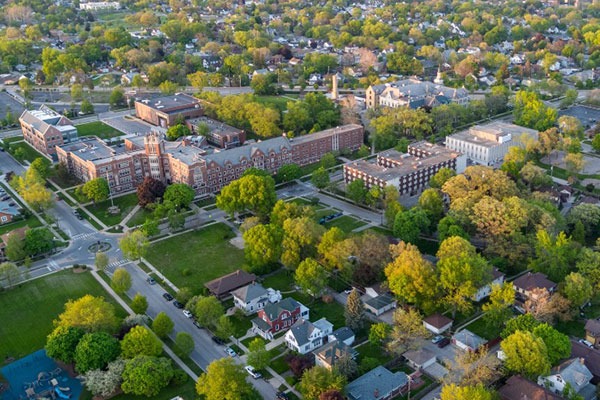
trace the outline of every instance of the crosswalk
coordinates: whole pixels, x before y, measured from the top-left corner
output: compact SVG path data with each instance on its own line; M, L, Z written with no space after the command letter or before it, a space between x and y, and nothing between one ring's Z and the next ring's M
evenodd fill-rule
M96 235L96 232L89 232L91 233L79 234L72 236L72 239L75 240L86 239L95 235Z
M48 262L47 268L49 271L53 271L61 269L61 268L55 260L50 259Z
M116 261L108 264L106 268L105 267L105 272L111 274L120 266L121 266L130 262L129 260L124 259L122 260Z

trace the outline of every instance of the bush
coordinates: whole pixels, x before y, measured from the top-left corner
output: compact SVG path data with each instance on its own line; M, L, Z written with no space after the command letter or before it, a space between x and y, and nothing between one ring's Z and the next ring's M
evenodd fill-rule
M191 275L192 273L191 269L189 268L184 268L181 272L182 276L186 277Z
M173 377L169 383L175 386L180 386L187 382L189 378L189 376L184 371L180 369L175 369Z

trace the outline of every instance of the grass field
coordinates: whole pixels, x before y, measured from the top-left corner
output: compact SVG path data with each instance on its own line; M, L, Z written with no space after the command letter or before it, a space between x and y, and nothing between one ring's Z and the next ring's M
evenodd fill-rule
M129 227L133 227L139 225L144 224L147 218L151 218L152 214L151 212L143 208L140 208L129 220L126 225Z
M111 226L119 224L128 213L137 205L138 201L137 195L134 193L133 193L122 196L113 198L114 205L119 207L120 212L114 215L107 212L110 206L111 208L111 200L106 200L96 204L85 206L88 210L105 224Z
M0 293L0 320L4 322L0 327L0 358L13 357L17 359L44 347L47 335L52 331L53 321L63 311L65 302L70 299L76 299L86 294L103 297L115 305L118 316L123 318L126 314L101 287L90 273L74 274L71 270L60 272L26 283L8 291Z
M358 228L367 224L350 216L344 215L333 220L325 223L324 226L328 229L333 227L337 227L343 231L349 233Z
M78 136L82 137L85 136L97 136L103 139L107 139L115 137L122 136L123 132L117 130L104 123L99 121L94 121L96 122L92 122L76 126L78 132Z
M41 154L28 144L24 142L20 142L16 143L10 144L10 148L9 152L19 161L26 161L33 162L36 158L43 157ZM15 155L18 149L21 156Z
M499 336L499 330L496 328L488 326L483 318L480 318L466 326L465 329L467 329L479 336L487 340L491 340Z
M283 97L279 96L255 96L257 101L258 102L264 105L269 105L273 106L279 110L283 111L287 110L287 103L290 101L295 101L288 98Z
M42 226L42 224L37 217L32 215L25 219L21 220L8 224L0 226L0 236L15 229L24 227L25 226L29 226L30 228L34 228Z
M231 245L227 240L233 236L230 228L223 224L214 224L200 230L191 232L154 243L150 246L146 259L162 272L168 279L178 287L190 287L196 294L202 289L204 283L241 268L244 261L243 251Z
M269 276L265 278L262 284L265 288L271 288L282 291L288 291L293 289L294 283L294 273L284 268L281 268L280 270Z

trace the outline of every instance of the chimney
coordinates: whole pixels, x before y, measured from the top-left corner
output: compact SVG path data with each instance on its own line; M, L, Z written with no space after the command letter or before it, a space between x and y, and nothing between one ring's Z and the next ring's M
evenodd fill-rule
M374 397L377 398L379 397L379 393L378 389L375 389L374 392Z
M580 357L579 360L580 364L583 365L585 364L585 359L582 357Z

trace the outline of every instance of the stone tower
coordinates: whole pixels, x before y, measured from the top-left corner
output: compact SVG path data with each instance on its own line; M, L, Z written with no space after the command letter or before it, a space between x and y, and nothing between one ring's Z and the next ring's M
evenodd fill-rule
M332 86L331 99L335 101L336 99L337 101L339 97L338 90L338 81L337 74L333 74L335 75L332 75Z

